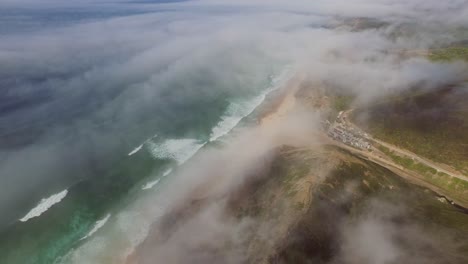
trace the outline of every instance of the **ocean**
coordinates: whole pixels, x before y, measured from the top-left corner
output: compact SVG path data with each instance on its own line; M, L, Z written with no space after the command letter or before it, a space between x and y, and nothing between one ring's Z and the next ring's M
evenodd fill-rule
M251 124L257 118L256 110L268 96L291 76L290 62L265 51L248 36L231 34L227 43L224 28L232 22L224 15L237 14L238 10L185 7L176 1L144 1L138 2L63 5L55 6L15 5L0 9L0 145L0 263L10 264L91 263L114 263L104 252L120 249L120 253L137 245L145 236L151 223L159 214L164 197L159 197L158 192L180 167L204 148L222 143L237 128ZM139 207L148 203L153 205L143 211Z
M268 94L276 89L287 77L289 72L287 66L281 71L265 76L264 84L256 89L258 93L247 96L235 96L218 100L226 100L224 109L213 115L213 120L207 120L201 124L196 124L190 138L183 138L156 130L150 137L141 138L139 143L121 154L121 158L110 168L101 175L87 178L53 194L47 194L21 218L8 227L2 234L0 244L0 256L7 256L6 263L52 263L71 252L75 248L83 247L102 228L110 221L119 221L115 217L127 205L138 199L147 192L157 192L159 184L175 170L196 154L201 149L206 146L223 140L225 136L237 126L242 126L242 120L248 118L255 119L251 115L254 111L265 99ZM198 114L204 117L204 111L215 111L208 104L201 109L193 110L196 119ZM131 232L127 234L142 235L137 232ZM136 224L140 229L143 224ZM200 126L206 123L206 128ZM186 131L191 131L189 126ZM204 133L198 131L209 131ZM79 261L75 263L86 263Z
M235 129L255 120L255 111L268 95L288 79L291 72L288 62L267 56L259 51L230 45L214 50L189 46L169 56L163 52L175 43L163 38L170 37L147 29L155 34L154 43L140 43L138 39L130 49L117 47L110 51L95 49L102 48L99 37L92 45L85 41L72 50L81 52L79 57L67 53L63 59L56 59L60 54L55 46L42 52L40 43L30 41L31 52L19 61L13 44L17 40L39 39L42 33L53 39L58 33L79 34L85 28L95 27L93 23L119 23L120 19L131 22L134 15L145 24L165 16L165 12L154 7L155 13L132 9L127 13L121 8L100 13L94 8L90 14L84 8L74 13L71 8L54 9L50 20L43 10L23 12L17 9L7 17L2 11L0 17L9 23L0 28L0 34L3 41L0 50L11 52L14 64L0 68L0 74L2 97L0 101L0 169L2 185L1 209L4 213L0 223L0 263L10 264L91 263L112 263L114 259L105 259L103 252L134 247L143 239L151 223L150 219L155 219L160 211L157 205L142 218L138 206L146 202L163 201L165 197L156 197L159 190L176 170L205 147L222 142ZM75 44L67 39L63 44L64 52ZM18 14L28 16L27 25L19 18ZM162 49L155 56L150 49ZM39 30L38 24L47 25ZM145 60L154 55L153 60Z

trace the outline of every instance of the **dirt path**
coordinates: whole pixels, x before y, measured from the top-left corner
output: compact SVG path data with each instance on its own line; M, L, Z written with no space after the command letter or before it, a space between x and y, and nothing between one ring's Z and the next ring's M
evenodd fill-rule
M402 166L395 163L387 158L380 156L368 151L362 150L352 147L340 142L327 137L326 135L323 135L323 142L330 144L349 151L354 154L364 159L368 160L381 166L388 169L401 177L413 183L426 188L438 194L446 197L450 200L459 205L465 208L468 208L468 201L459 199L452 196L452 194L441 188L427 181L424 177L417 173L413 171L407 169Z
M421 157L418 155L408 150L400 148L392 144L387 143L375 138L371 135L369 135L369 139L374 142L379 144L393 151L397 154L408 157L423 164L432 168L438 171L446 174L452 177L457 178L461 180L468 181L468 177L458 172L451 168L447 165L443 164L439 164L426 158ZM342 114L342 120L349 126L359 130L364 131L355 124L351 122L349 116L351 112L352 114L353 109L348 110Z

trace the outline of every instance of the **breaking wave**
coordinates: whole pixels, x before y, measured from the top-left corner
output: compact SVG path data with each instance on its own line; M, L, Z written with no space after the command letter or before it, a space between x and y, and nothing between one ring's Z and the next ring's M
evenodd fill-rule
M255 97L249 100L244 101L240 102L232 102L228 107L225 114L221 117L221 121L212 129L210 136L210 142L214 141L227 134L234 128L236 127L243 118L251 114L265 99L267 94L274 89L270 89Z
M130 152L126 155L131 156L135 154L141 150L145 144L146 143L155 138L159 135L156 134L151 137L147 139L140 145L135 148Z
M19 219L21 222L25 222L32 218L37 217L46 212L49 208L63 200L68 193L68 190L64 190L61 192L50 196L50 197L42 199L37 206L30 210L23 218Z
M128 156L130 156L136 153L142 149L143 145L142 143L141 145L140 145L130 152L129 151Z
M112 223L102 236L93 238L68 254L61 263L91 263L101 256L114 252L114 259L123 260L141 243L145 240L153 223L162 217L166 211L169 201L155 191L148 194L149 196L135 202L131 207L116 213L115 219ZM242 119L251 114L266 99L267 95L280 87L291 75L288 66L277 78L271 78L270 87L255 96L243 100L237 99L230 100L230 104L217 124L212 128L208 140L200 140L193 138L171 138L165 139L161 137L148 139L128 154L134 154L143 149L156 159L171 160L181 165L190 159L205 145L226 135L240 123ZM162 179L172 173L173 167L163 172L162 176L148 182L141 186L141 190L148 190L158 185ZM116 246L116 239L124 246L120 247ZM103 225L106 223L98 222Z
M100 220L96 221L96 222L94 226L89 232L86 236L83 237L79 240L83 240L86 239L91 236L95 233L101 228L104 226L111 216L111 214L108 214L107 216Z
M146 183L142 188L142 190L147 190L152 188L159 183L160 179L156 179L156 180Z
M161 178L159 178L153 181L151 181L145 184L142 188L142 190L147 190L152 188L160 182ZM167 176L172 172L172 168L171 168L167 170L162 174L162 177L166 177Z
M200 149L206 144L206 142L202 143L195 139L168 139L160 143L156 143L151 140L147 142L150 153L156 158L161 159L172 159L176 161L179 165L184 163L192 157Z
M172 168L171 168L167 170L163 173L163 177L165 177L169 175L171 172L172 174Z
M286 67L286 68L279 76L274 78L271 75L271 86L260 94L254 97L247 100L241 101L235 101L230 103L225 113L221 118L217 125L212 129L210 136L210 142L214 141L228 134L231 130L235 128L243 118L248 116L253 113L256 108L263 103L267 95L280 87L290 76L290 67Z

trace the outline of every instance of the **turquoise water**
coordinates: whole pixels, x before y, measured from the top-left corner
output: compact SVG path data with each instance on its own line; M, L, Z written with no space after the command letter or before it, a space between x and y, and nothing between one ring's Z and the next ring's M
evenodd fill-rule
M274 76L278 77L284 68L278 63L276 67L267 66L263 75L255 74L254 78L245 78L253 82L238 85L250 86L248 90L229 86L229 95L225 92L206 98L207 94L200 94L200 98L183 98L183 101L165 105L166 109L170 109L168 116L153 116L160 122L164 119L165 129L154 129L149 136L141 137L134 146L119 149L125 149L112 164L114 165L98 175L92 175L67 188L68 192L64 198L37 217L30 218L26 222L16 221L1 234L0 249L1 263L52 263L93 236L89 234L96 226L100 219L102 226L120 208L143 192L155 191L147 185L158 185L154 182L164 176L169 177L168 172L183 163L205 144L219 140L259 105L275 84ZM146 126L151 127L152 120L148 118Z
M208 27L201 38L197 29L180 34L178 24L203 21L206 16L216 16L216 21L225 22L222 14L214 14L212 9L181 10L144 4L144 8L128 3L105 3L77 8L70 6L59 7L13 6L0 11L0 52L8 62L0 64L0 218L0 264L44 264L59 263L63 257L87 245L102 230L112 223L136 221L116 219L122 210L142 197L155 193L179 166L185 162L204 146L216 144L259 106L269 92L284 79L288 62L272 56L249 41L235 45L222 41L205 48L213 41L219 41L217 28ZM74 262L67 257L64 263ZM233 12L222 8L223 13ZM174 1L150 1L154 3Z

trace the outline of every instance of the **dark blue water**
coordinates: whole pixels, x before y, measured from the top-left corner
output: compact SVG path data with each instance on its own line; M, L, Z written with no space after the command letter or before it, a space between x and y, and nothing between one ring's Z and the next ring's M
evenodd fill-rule
M120 7L101 5L101 8L91 7L62 7L42 9L43 8L19 7L9 7L0 9L0 36L2 35L21 34L35 32L39 30L46 30L52 28L69 26L78 23L91 22L109 18L123 16L131 14L138 14L145 13L144 10L120 8Z

